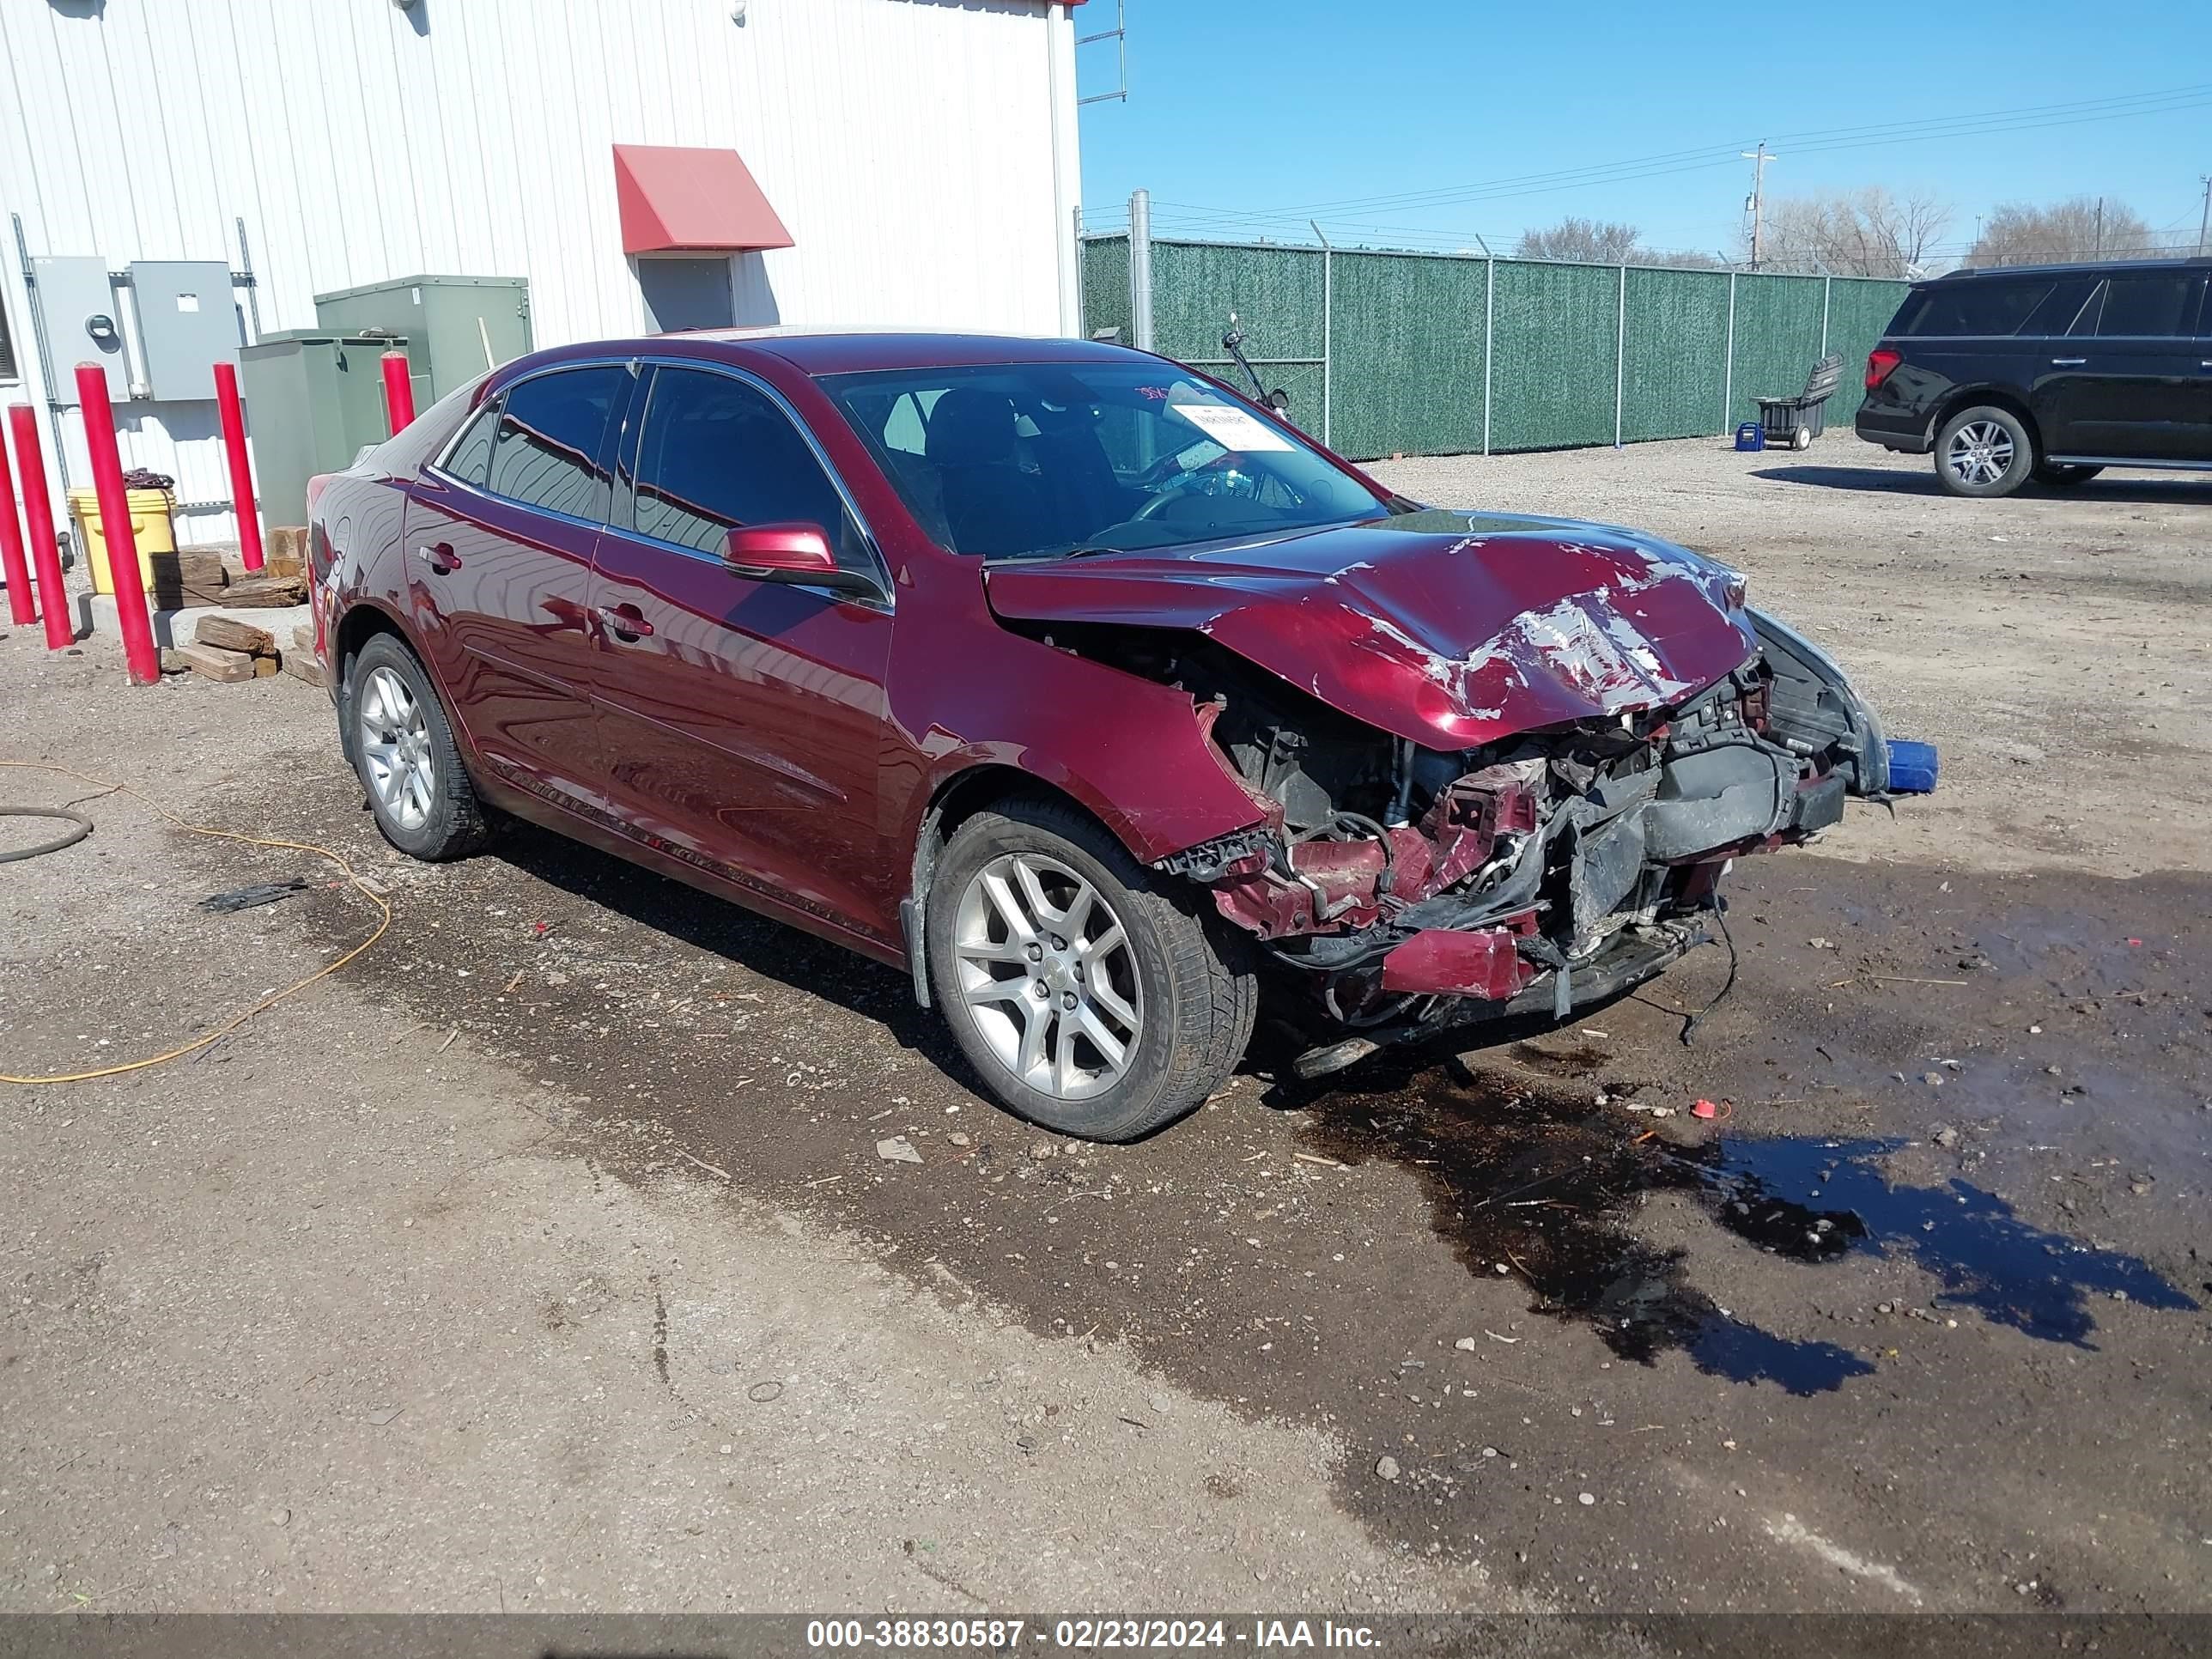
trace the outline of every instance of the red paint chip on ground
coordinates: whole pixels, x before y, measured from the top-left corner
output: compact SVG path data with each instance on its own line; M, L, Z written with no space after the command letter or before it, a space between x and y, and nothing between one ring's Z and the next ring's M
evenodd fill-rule
M1699 1119L1711 1120L1717 1115L1718 1109L1713 1101L1701 1098L1695 1102L1691 1109L1692 1116Z

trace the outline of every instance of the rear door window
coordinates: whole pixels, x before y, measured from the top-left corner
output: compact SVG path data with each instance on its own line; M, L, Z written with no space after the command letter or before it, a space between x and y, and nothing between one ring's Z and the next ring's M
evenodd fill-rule
M2062 337L2068 333L2098 284L2094 277L2072 277L2056 282L2016 331L2022 336Z
M2051 280L1990 280L1966 278L1935 284L1914 295L1901 313L1896 333L1918 337L2007 337L2015 334L2051 294L2055 284Z
M2115 275L2106 280L2101 313L2094 331L2099 337L2174 337L2186 335L2197 309L2204 279L2194 272L2170 270Z
M492 493L522 504L594 522L604 521L608 495L607 451L611 416L631 383L629 371L620 365L592 365L544 374L519 383L507 392L497 420L489 459L487 487Z
M486 487L500 406L495 398L466 428L445 458L441 468L453 478L479 489Z

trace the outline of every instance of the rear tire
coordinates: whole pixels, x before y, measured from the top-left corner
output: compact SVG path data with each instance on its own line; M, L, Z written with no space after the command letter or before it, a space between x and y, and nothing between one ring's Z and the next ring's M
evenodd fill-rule
M963 1052L996 1097L1016 1115L1064 1134L1109 1142L1135 1141L1196 1109L1227 1079L1249 1045L1257 1010L1258 981L1183 892L1143 867L1097 823L1064 805L1013 799L967 818L950 837L932 877L924 929L933 994Z
M2080 485L2094 477L2104 470L2101 465L2087 464L2045 463L2037 466L2032 474L2036 483L2048 488L2066 489Z
M2011 495L2028 480L2036 465L2034 438L2023 418L2009 410L1992 404L1966 408L1945 422L1939 433L1934 451L1936 475L1948 493L1972 498L1996 498Z
M392 634L377 634L348 663L338 708L348 757L353 762L382 834L396 848L424 861L446 861L467 857L488 845L495 829L490 812L478 799L461 760L450 723L423 665L404 642Z

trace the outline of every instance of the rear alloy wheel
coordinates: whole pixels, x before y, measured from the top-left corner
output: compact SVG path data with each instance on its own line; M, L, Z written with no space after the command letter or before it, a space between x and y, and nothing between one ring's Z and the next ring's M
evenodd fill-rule
M1091 820L1060 805L1012 800L963 822L946 846L931 883L926 943L933 992L962 1049L999 1099L1020 1115L1060 1133L1111 1142L1137 1139L1198 1106L1225 1080L1249 1042L1258 997L1253 975L1228 966L1209 933L1209 923Z
M2034 468L2033 474L2035 482L2046 487L2062 489L2075 487L2089 481L2105 470L2101 465L2087 464L2045 463Z
M1963 410L1943 426L1936 444L1936 465L1939 480L1948 493L1968 497L1992 498L2010 495L2028 479L2035 465L2033 441L2021 416L1998 406L1978 406Z
M489 842L493 824L462 764L449 722L420 661L403 641L388 633L373 636L348 665L339 713L348 746L381 832L394 847L420 860L439 861L468 856Z

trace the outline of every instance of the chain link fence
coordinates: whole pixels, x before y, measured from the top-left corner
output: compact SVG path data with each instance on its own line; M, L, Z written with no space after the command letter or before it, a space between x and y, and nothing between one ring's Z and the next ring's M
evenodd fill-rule
M1152 238L1140 213L1129 233L1085 238L1081 266L1085 333L1116 329L1120 338L1235 381L1239 374L1220 343L1233 310L1249 333L1244 349L1267 385L1287 391L1297 422L1348 458L1504 452L1720 434L1758 416L1758 399L1797 395L1818 358L1839 352L1846 371L1826 411L1830 428L1848 424L1863 396L1854 366L1873 347L1908 289L1904 283L1861 278L1522 261L1492 258Z

